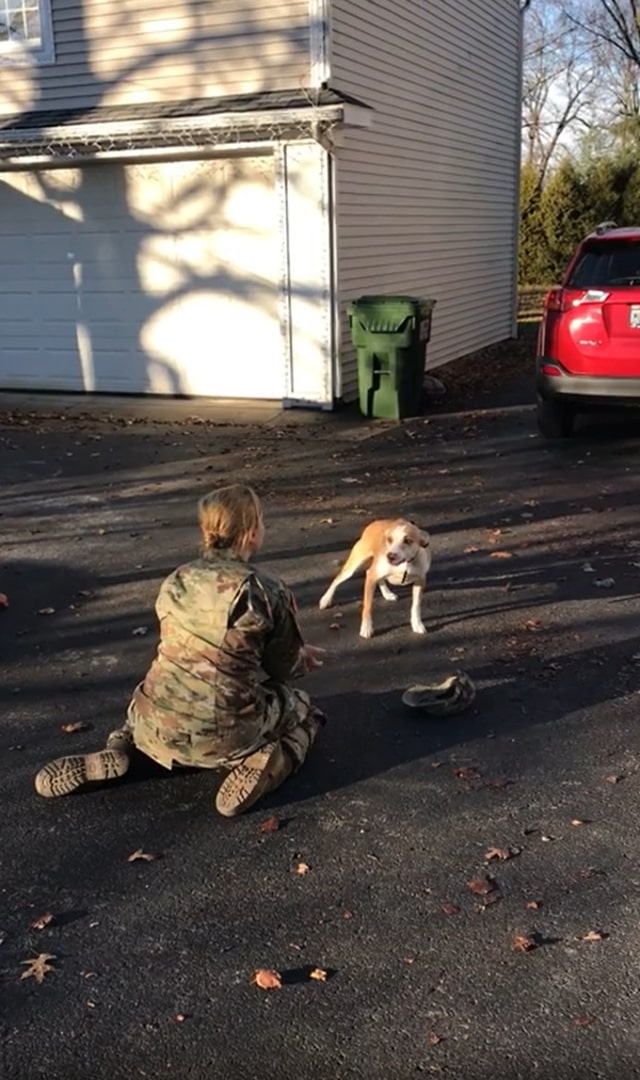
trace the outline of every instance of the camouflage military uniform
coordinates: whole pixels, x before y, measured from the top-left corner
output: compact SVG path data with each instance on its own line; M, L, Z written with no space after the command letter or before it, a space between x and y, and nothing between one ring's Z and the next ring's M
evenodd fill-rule
M308 695L285 682L303 673L299 668L299 652L303 642L297 620L295 602L290 590L278 579L225 552L216 552L179 568L164 581L155 604L161 633L157 654L143 682L135 689L129 708L126 728L138 750L169 769L175 765L215 768L234 765L270 740L279 739L299 768L325 717L312 705Z

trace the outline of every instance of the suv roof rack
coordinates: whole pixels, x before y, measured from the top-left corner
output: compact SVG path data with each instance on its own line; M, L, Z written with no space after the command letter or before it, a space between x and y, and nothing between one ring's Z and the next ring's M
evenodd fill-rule
M597 225L595 231L595 235L601 235L617 227L616 222L612 221L606 221Z

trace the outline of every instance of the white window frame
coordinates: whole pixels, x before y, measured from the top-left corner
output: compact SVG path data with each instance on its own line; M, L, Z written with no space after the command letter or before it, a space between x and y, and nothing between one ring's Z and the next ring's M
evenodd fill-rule
M24 43L10 41L0 42L0 66L11 65L11 66L26 65L34 63L39 65L53 63L55 59L55 55L51 9L51 0L38 0L41 43L39 47L30 46L28 41Z

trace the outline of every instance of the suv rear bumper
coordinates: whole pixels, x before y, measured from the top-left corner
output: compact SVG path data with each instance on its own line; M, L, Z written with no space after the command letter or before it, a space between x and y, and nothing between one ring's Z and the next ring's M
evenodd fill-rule
M623 406L640 406L640 378L609 377L601 376L578 376L569 374L558 361L544 357L538 357L536 361L536 391L544 401L561 400L587 409L591 405L601 405L610 407ZM559 375L551 375L541 370L545 364L558 370Z

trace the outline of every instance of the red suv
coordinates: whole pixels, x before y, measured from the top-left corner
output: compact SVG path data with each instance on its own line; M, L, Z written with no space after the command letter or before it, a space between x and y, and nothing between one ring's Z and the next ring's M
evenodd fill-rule
M536 377L538 427L542 435L553 438L570 436L576 415L597 408L613 409L621 406L640 405L640 227L618 228L612 223L604 223L580 243L565 273L560 286L551 290L545 299L537 346Z

